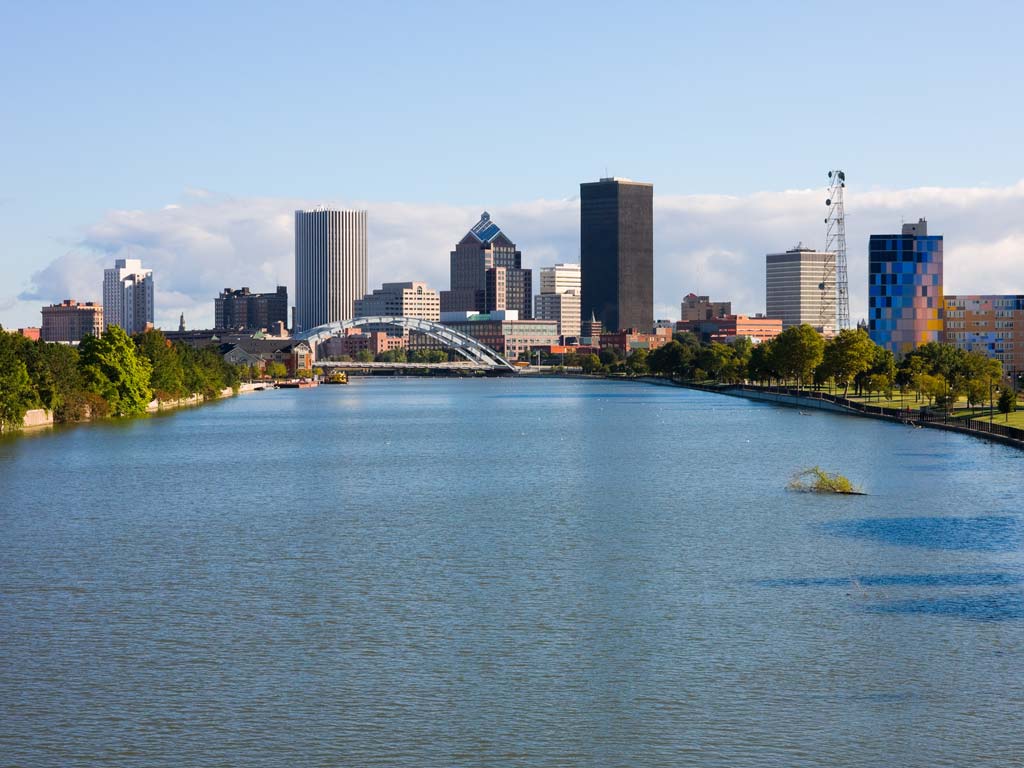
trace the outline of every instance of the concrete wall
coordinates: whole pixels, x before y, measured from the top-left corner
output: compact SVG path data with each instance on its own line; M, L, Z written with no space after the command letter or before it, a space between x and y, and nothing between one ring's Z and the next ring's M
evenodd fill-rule
M33 428L51 426L53 425L53 413L44 409L33 409L27 411L24 418L23 423L23 428Z

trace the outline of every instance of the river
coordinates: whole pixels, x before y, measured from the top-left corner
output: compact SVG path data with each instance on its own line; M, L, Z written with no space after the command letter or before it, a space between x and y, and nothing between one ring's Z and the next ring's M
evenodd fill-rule
M354 379L352 385L253 394L156 417L0 439L0 766L1010 766L1024 763L1024 452L971 437L639 383L588 380L454 379ZM786 492L789 476L810 464L841 472L868 491L860 498Z

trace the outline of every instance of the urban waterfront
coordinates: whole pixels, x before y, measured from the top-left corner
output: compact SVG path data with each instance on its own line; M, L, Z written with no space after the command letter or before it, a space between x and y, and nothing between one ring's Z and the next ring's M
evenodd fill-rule
M258 393L157 417L80 426L0 439L0 763L5 765L606 766L1010 766L1024 754L1024 519L1019 508L1024 452L964 436L626 381L358 379L351 386ZM795 493L784 490L792 473L815 464L848 476L869 494L862 498Z

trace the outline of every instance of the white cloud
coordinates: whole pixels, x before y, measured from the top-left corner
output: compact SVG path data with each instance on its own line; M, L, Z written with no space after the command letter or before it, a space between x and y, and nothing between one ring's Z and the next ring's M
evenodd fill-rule
M87 229L76 248L35 273L19 300L40 302L69 298L99 299L103 267L117 258L138 257L156 273L158 325L174 328L182 311L190 328L213 324L213 299L222 288L248 286L255 290L272 290L278 283L293 288L293 210L317 204L300 198L219 198L204 190L189 190L183 203L151 211L112 211ZM680 297L691 291L733 302L734 310L751 314L764 309L764 253L787 249L800 241L819 248L824 246L824 188L738 195L655 196L655 300L657 317L678 317ZM867 243L869 234L898 231L901 221L928 217L931 233L945 235L945 286L947 293L1024 293L1024 182L1005 188L921 188L901 190L846 190L851 313L855 320L866 315ZM369 210L370 288L384 281L421 279L440 289L448 287L448 252L485 209L522 249L526 266L536 268L560 261L579 261L579 203L574 200L531 200L499 207L433 204L333 202L337 205Z

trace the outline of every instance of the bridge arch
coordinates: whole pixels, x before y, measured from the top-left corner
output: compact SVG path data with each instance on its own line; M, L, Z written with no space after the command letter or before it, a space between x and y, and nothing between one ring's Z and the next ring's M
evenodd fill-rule
M440 342L445 348L453 350L468 360L487 367L504 368L515 371L515 367L493 349L469 336L437 322L416 318L397 316L374 316L357 318L326 324L295 334L294 338L315 345L348 329L371 325L389 325L421 333Z

